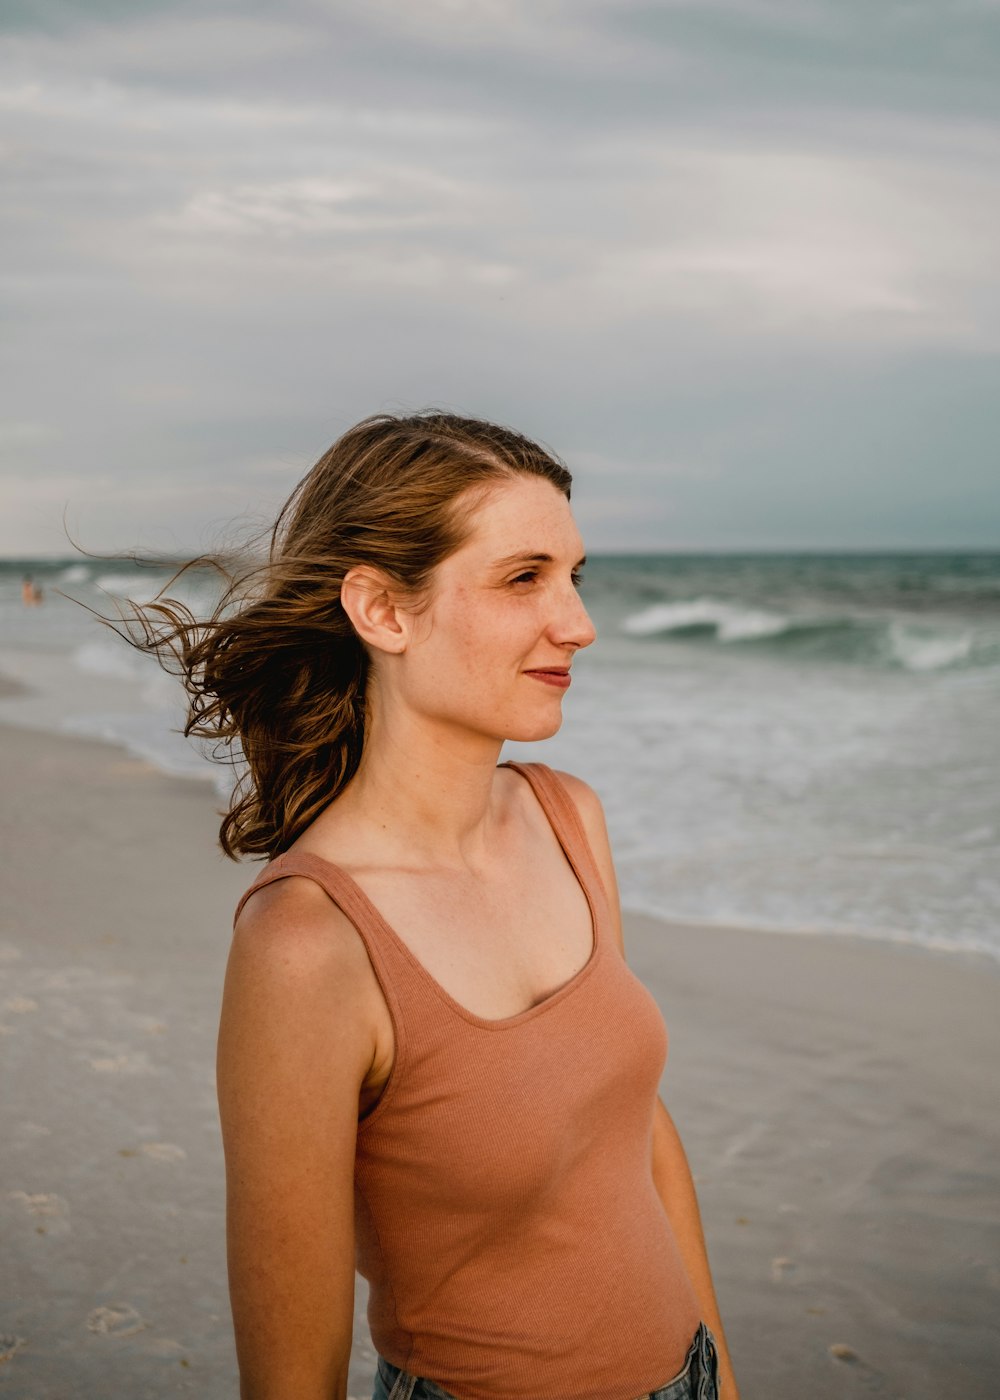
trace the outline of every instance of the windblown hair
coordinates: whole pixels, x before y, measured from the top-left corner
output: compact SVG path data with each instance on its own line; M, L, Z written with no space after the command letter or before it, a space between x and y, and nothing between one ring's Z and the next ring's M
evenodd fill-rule
M376 415L347 430L306 475L279 513L264 562L236 564L220 556L203 556L185 563L152 603L131 603L121 634L181 678L189 702L184 734L214 741L216 758L246 764L220 828L220 845L233 860L243 853L273 857L285 850L343 788L357 770L365 740L367 653L340 602L341 583L349 569L366 564L383 572L398 595L418 607L437 566L463 543L482 492L468 490L518 475L542 476L569 499L571 474L551 453L510 429L437 411L407 416ZM222 594L210 617L198 619L187 605L165 595L188 570L208 567L222 577Z

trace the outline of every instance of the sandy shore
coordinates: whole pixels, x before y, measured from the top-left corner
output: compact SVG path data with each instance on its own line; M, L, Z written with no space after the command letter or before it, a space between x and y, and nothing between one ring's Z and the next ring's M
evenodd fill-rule
M16 680L0 674L0 700L14 698L22 696L25 692L25 687Z
M213 1400L238 1394L225 1284L221 1158L213 1080L215 1025L232 908L251 875L215 851L215 801L208 785L166 778L111 747L0 727L4 864L0 878L0 1052L4 1087L0 1161L0 1355L0 1393L30 1400L99 1400L190 1393ZM709 1245L744 1400L820 1400L867 1396L993 1400L1000 1372L1000 1131L995 1084L1000 1058L1000 969L984 960L855 942L680 927L630 915L626 926L632 964L661 1001L672 1037L663 1094L681 1129L699 1185ZM369 1396L372 1362L360 1291L351 1395Z

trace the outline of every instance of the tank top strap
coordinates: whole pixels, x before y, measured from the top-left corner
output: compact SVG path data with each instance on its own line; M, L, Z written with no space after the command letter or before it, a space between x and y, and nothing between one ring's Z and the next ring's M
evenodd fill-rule
M529 781L559 840L582 882L606 907L608 903L607 891L575 802L566 787L551 768L540 762L521 763L507 760L503 766L513 768Z
M412 956L400 956L400 941L354 879L340 867L313 853L290 851L275 857L242 896L236 908L234 924L251 895L273 882L294 876L307 878L318 884L347 917L361 938L380 985L390 1007L399 1037L402 1022L400 1001L397 991L397 983L401 977L407 980L412 977Z

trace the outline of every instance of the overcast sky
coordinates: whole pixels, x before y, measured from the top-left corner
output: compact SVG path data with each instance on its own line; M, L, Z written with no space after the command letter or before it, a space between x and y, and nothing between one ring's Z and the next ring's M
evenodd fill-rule
M575 473L577 514L590 549L1000 547L1000 7L996 0L288 0L280 5L219 0L6 0L0 79L0 146L4 167L0 554L67 553L62 520L92 549L203 547L234 515L265 519L338 432L370 412L439 405L508 422L555 447Z

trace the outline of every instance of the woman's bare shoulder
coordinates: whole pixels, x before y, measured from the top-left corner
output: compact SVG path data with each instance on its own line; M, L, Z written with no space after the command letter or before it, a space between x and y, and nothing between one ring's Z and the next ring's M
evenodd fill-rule
M277 1094L288 1105L293 1104L290 1085L350 1103L356 1118L358 1092L375 1059L379 1042L379 986L359 933L321 888L304 877L290 876L257 890L244 906L236 924L224 982L219 1038L220 1104L232 1119L236 1097L245 1099L252 1082L255 1094Z
M373 975L362 939L350 919L313 879L291 875L259 888L246 901L235 924L230 959L230 970L260 975L279 985L320 976L348 994L360 984L368 985Z

